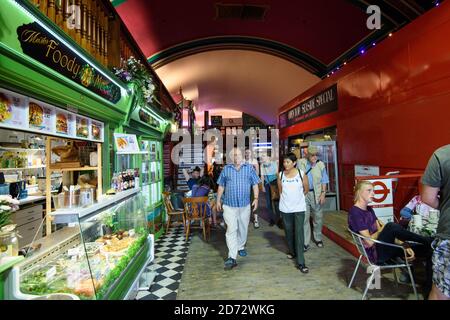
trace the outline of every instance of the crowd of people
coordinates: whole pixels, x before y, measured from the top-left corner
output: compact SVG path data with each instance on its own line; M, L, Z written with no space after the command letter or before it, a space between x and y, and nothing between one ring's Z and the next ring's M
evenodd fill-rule
M223 212L223 218L226 229L226 242L229 252L224 263L225 270L229 270L237 266L237 256L244 257L248 255L246 248L248 229L251 220L255 228L259 228L257 209L260 191L264 192L270 226L277 225L284 229L288 249L287 258L294 259L297 267L302 273L309 273L304 254L310 247L312 240L320 249L324 246L322 238L323 210L329 178L324 163L318 159L318 148L310 145L304 158L300 158L294 152L283 155L281 171L278 164L265 153L261 154L259 163L253 156L251 150L246 150L244 154L240 149L234 148L229 155L231 162L223 166L214 163L209 172L204 175L202 169L196 167L190 175L185 171L185 176L193 197L210 195L208 214L214 227L217 222L217 214ZM426 277L425 290L431 299L450 299L450 144L437 150L430 159L422 180L423 189L420 196L402 210L402 217L407 217L418 203L441 210L436 237L425 237L406 230L404 225L392 222L384 224L379 220L370 205L374 197L374 185L367 181L359 181L354 188L354 205L349 209L348 220L349 229L366 237L365 249L372 263L383 264L403 257L403 251L393 247L378 245L369 239L400 245L406 249L408 262L421 257L425 262Z

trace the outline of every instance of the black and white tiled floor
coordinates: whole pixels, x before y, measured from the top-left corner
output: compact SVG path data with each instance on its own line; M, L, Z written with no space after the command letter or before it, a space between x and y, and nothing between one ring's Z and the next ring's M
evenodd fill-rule
M171 227L168 233L165 234L155 242L155 259L149 266L152 271L156 273L156 276L148 291L139 292L136 298L138 300L175 300L183 271L186 258L188 251L190 240L186 241L182 225Z

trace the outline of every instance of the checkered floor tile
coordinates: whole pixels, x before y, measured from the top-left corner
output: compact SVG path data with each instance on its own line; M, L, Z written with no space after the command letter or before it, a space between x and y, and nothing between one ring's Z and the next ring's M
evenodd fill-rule
M179 285L189 247L190 238L186 243L182 225L172 227L169 231L155 242L155 260L148 266L151 271L156 273L155 279L148 291L138 293L136 299L141 300L175 300L176 298Z

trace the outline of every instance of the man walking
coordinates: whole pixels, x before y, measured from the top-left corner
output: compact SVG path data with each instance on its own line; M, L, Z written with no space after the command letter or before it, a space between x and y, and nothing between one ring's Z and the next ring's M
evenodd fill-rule
M306 209L304 229L305 238L304 247L306 252L310 247L311 235L310 216L313 216L313 231L315 243L319 248L323 247L322 235L323 217L323 212L322 207L325 202L325 198L328 182L329 184L329 178L324 163L318 159L318 148L310 145L307 150L307 158L298 159L298 168L304 172L308 179L310 190L306 195Z
M236 258L238 254L242 257L248 256L245 247L247 239L248 228L251 208L250 207L250 189L253 188L254 198L252 205L254 212L258 206L258 202L259 188L258 190L259 179L253 166L243 162L242 152L237 148L233 148L229 155L232 163L225 166L218 179L217 212L222 211L222 205L221 201L223 195L223 216L227 226L226 237L226 241L229 252L228 257L224 264L225 270L229 270L237 266Z
M437 229L436 238L432 244L434 250L432 258L433 268L433 283L429 299L432 300L450 300L450 145L446 145L436 150L431 157L429 161L425 172L422 178L422 185L421 198L423 202L432 207L440 210L439 220Z

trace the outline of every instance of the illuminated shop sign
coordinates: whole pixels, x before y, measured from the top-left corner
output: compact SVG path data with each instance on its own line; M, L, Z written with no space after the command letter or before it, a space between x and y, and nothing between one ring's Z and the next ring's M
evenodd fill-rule
M42 26L36 22L23 25L17 28L17 33L23 53L31 57L75 82L113 103L117 103L121 97L120 87L114 83L93 66L89 62L60 40Z
M337 98L337 85L335 84L329 88L310 98L304 101L303 101L293 108L283 113L279 116L279 120L280 128L283 128L292 125L296 123L303 122L322 115L336 111L337 111L338 107Z

